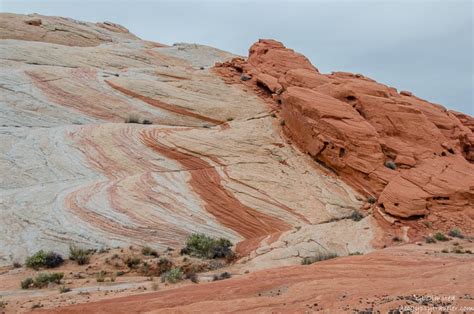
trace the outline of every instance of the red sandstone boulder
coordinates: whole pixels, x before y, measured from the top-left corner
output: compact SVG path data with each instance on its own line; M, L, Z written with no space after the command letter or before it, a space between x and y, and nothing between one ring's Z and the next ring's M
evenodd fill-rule
M361 192L378 197L378 206L395 217L406 218L433 214L445 216L455 212L472 228L474 217L474 119L468 115L449 111L442 106L427 102L406 91L398 93L396 89L376 82L359 74L336 72L328 75L322 74L304 57L274 40L260 40L250 48L247 61L240 58L219 66L248 74L258 79L250 81L256 90L264 88L266 92L259 95L273 94L271 98L277 101L284 124L284 131L300 149L312 156L315 161L344 179Z

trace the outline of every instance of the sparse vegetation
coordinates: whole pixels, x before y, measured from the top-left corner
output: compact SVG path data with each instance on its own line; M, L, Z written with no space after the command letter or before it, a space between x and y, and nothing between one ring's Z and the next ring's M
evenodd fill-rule
M173 263L168 259L164 257L163 257L159 259L157 263L157 270L159 275L160 275L167 272L173 268Z
M8 304L6 301L0 301L0 309L4 309Z
M355 252L349 253L349 256L363 255L364 254L358 251Z
M449 250L447 249L442 249L441 252L444 253L449 253Z
M106 273L107 275L106 271L102 270L97 274L96 281L99 282L104 282L106 277Z
M70 288L64 285L63 285L59 287L59 291L61 294L64 293L70 292L71 290Z
M125 263L128 267L132 269L137 267L141 262L141 259L138 257L128 257L125 261Z
M179 267L178 267L170 270L163 274L162 274L161 278L162 282L176 283L182 280L183 274L183 273Z
M450 236L458 238L464 238L464 236L459 228L454 228L450 230L448 234Z
M25 279L21 282L21 287L22 289L26 289L30 288L33 284L34 282L32 278L30 277L29 277Z
M428 243L435 243L437 242L435 238L430 236L428 236L425 238L425 242Z
M450 239L443 234L444 233L438 232L433 236L435 240L440 241L447 241Z
M29 277L25 279L21 282L21 288L24 289L28 289L32 287L37 288L42 288L50 284L51 283L59 284L64 276L64 274L62 273L40 273L33 279Z
M83 249L71 244L69 248L69 259L77 262L78 265L83 265L88 264L90 260L91 250L89 250Z
M301 262L302 265L308 265L312 264L316 262L322 261L338 257L338 256L336 253L332 252L319 252L314 256L312 256L304 257Z
M159 257L159 256L158 252L150 247L147 246L142 248L142 253L143 255L148 256Z
M33 255L27 258L25 264L27 267L32 268L36 270L42 267L51 268L57 267L61 265L64 261L64 260L61 255L52 251L48 252L46 252L42 250L39 251Z
M359 221L363 219L364 217L364 215L358 211L356 210L354 210L351 215L350 218L354 221Z
M184 247L180 253L203 258L207 258L211 259L220 258L225 258L229 259L233 258L234 254L231 249L232 243L228 239L222 238L218 239L212 238L203 234L193 234L187 238L185 249Z
M14 262L12 266L14 267L12 268L21 268L22 267L21 263L17 262Z

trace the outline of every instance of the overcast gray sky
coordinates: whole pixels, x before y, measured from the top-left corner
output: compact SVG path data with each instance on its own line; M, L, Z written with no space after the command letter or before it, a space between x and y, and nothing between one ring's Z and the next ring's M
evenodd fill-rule
M108 1L80 1L74 0L50 1L0 0L0 12L35 13L68 17L94 22L107 20L121 24L141 38L168 44L179 42L190 42L208 45L246 56L249 46L259 38L273 38L306 55L321 72L344 71L360 73L401 90L410 90L420 97L456 110L474 115L473 30L473 0L453 0L343 1L271 1L267 0L255 1L224 0L218 1Z

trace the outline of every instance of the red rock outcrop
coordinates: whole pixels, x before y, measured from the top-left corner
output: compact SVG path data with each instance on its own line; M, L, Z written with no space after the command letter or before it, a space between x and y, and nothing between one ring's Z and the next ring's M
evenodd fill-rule
M361 192L376 197L379 208L396 217L405 218L433 215L444 216L443 221L452 221L451 213L456 212L456 223L464 224L472 230L474 215L474 140L472 128L472 118L466 115L449 111L440 105L429 103L405 91L398 93L395 88L389 87L361 75L342 72L322 74L302 55L273 40L260 40L250 48L248 59L236 58L231 61L216 65L216 71L229 81L239 81L251 87L267 99L275 102L274 107L279 111L284 132L297 146L325 168L342 177Z

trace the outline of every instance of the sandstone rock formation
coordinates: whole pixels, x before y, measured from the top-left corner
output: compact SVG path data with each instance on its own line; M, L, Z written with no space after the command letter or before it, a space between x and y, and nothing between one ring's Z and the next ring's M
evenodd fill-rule
M254 88L262 96L273 100L280 114L284 131L301 150L309 155L318 163L368 197L376 197L379 210L398 218L424 217L434 221L447 221L463 226L472 231L474 216L474 139L472 129L472 118L418 98L409 92L399 92L394 88L385 86L359 74L336 72L326 75L321 73L303 56L273 40L261 40L250 47L248 60L237 58L217 66L217 71L227 79L236 82L241 75L251 78L243 83Z
M35 27L22 22L32 17L1 14L0 23L6 26L0 42L1 73L0 138L0 233L6 235L0 238L0 263L7 264L18 261L40 249L56 248L59 252L66 253L70 242L94 248L148 244L157 248L180 247L190 233L199 232L231 239L243 255L274 242L297 226L314 225L347 217L362 205L361 197L342 181L328 175L280 137L278 122L268 113L266 104L251 92L227 84L208 69L216 62L230 60L234 55L209 47L181 43L170 47L140 40L117 26L110 26L123 31L111 31L89 23L72 22L66 19L36 16L43 24L65 23L83 38L84 32L111 36L104 40L98 35L87 42L77 42L67 31L57 38L39 36ZM355 250L371 251L375 222L369 216L364 224L370 228ZM343 240L330 241L342 255L350 253ZM265 263L270 264L284 262L277 257L287 254L281 247ZM123 123L132 120L153 124ZM314 248L308 243L306 251L309 255ZM17 23L24 25L24 31L18 32ZM302 235L297 241L306 241Z
M261 40L252 46L247 59L211 47L180 43L169 46L140 39L121 26L110 22L86 23L65 18L1 13L0 18L0 209L0 295L18 299L40 298L52 307L62 304L55 301L56 287L39 291L20 291L16 281L23 271L9 266L41 249L54 250L66 256L70 243L89 248L140 248L146 245L158 250L179 252L189 234L200 233L232 240L239 259L225 269L238 277L227 281L165 291L66 309L72 312L105 310L113 302L115 312L148 311L158 306L165 311L303 311L322 310L345 311L363 301L387 309L400 303L396 293L454 293L473 296L470 270L474 216L474 118L422 100L407 91L398 92L361 75L340 72L321 74L305 57L272 40ZM430 247L405 243L456 227L462 230L466 255L439 255L444 243L437 243ZM71 303L92 301L76 295L100 290L101 284L84 279L71 294ZM341 256L367 254L342 258L307 267L296 264L323 251ZM108 282L110 292L117 286L126 295L133 288L151 283L131 276L125 282ZM389 304L378 294L383 286L394 299ZM65 271L87 271L89 266L65 265ZM91 268L99 272L104 257L99 254ZM16 302L14 310L28 311ZM386 286L386 278L399 277Z

